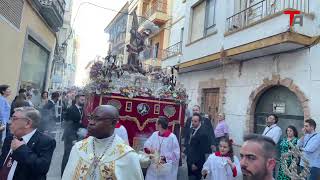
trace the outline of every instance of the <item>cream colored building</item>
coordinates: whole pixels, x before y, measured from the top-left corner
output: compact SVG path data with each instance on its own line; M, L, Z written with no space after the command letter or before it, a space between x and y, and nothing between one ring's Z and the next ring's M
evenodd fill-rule
M30 86L41 91L47 89L48 83L49 83L52 61L56 44L56 33L63 24L63 16L65 3L64 0L60 0L49 2L46 4L40 4L46 1L34 0L2 0L0 6L0 60L1 64L0 69L0 84L6 84L10 85L14 96L19 87Z
M141 31L144 29L152 27L157 27L157 31L151 34L148 47L143 53L144 59L143 64L147 69L149 65L150 66L154 66L161 67L162 60L165 59L166 55L164 50L168 47L169 41L168 43L170 32L170 25L172 20L171 16L172 0L133 0L129 2L129 6L128 11L130 15L135 10L139 18L139 30ZM129 43L130 37L129 33L132 25L132 16L129 16L128 21L127 30L126 43Z

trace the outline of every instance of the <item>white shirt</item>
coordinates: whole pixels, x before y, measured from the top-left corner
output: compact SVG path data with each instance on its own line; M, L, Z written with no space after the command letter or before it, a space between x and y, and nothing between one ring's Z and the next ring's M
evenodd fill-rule
M14 161L12 165L8 175L7 180L12 180L18 163L17 161ZM22 137L23 141L27 144L31 138L35 133L36 131L36 129L34 130L28 134L26 134L26 135ZM12 149L9 150L11 151L7 154L9 155L12 151Z
M273 124L273 125L269 127L267 126L264 131L262 135L272 138L273 140L276 144L278 143L280 138L282 134L282 131L280 127L278 126L276 125L278 124Z
M79 112L81 116L80 122L81 124L82 116L83 116L82 107L76 104L75 105L78 109Z

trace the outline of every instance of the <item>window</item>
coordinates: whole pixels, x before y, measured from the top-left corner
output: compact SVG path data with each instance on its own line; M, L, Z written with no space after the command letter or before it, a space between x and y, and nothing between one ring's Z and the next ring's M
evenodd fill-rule
M191 36L190 41L192 42L203 37L204 33L204 28L200 28L205 26L205 13L206 1L202 1L202 2L198 4L192 8L192 19L191 32Z
M215 31L214 26L215 28L215 12L216 0L204 0L192 8L192 19L191 32L191 36L190 41L192 42L205 36Z
M216 0L207 0L206 13L206 34L212 33L214 31L215 23L215 8Z
M20 27L22 15L23 8L24 2L23 0L0 0L0 18L2 17L12 24L14 26L19 29Z
M33 39L34 38L29 37L26 44L24 48L24 52L23 59L21 67L21 87L25 87L30 86L35 89L39 90L40 92L44 90L45 83L46 81L48 64L49 56L50 53L43 47Z

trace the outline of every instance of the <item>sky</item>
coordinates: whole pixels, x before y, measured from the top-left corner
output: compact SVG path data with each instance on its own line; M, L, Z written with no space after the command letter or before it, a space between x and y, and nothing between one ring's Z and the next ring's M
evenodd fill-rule
M108 50L107 35L104 31L105 28L110 22L117 13L112 11L110 11L97 7L87 4L83 4L80 8L78 14L75 19L76 13L80 4L83 2L88 2L92 3L108 8L116 10L120 10L127 0L73 0L73 7L72 12L74 21L74 25L72 22L72 27L74 28L75 32L79 39L80 43L78 64L77 65L75 85L80 87L85 85L84 83L88 76L85 66L98 55L103 57L107 55Z

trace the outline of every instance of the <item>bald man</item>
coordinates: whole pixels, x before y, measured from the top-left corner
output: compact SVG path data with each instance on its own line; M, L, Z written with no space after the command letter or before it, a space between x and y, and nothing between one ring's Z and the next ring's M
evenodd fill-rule
M138 155L135 152L130 146L126 145L124 141L114 133L115 126L119 118L119 112L115 107L108 105L102 105L97 107L89 118L88 131L90 136L87 138L75 144L72 148L68 162L63 174L62 180L79 179L88 179L93 180L106 179L129 180L143 180L143 176L139 161Z

